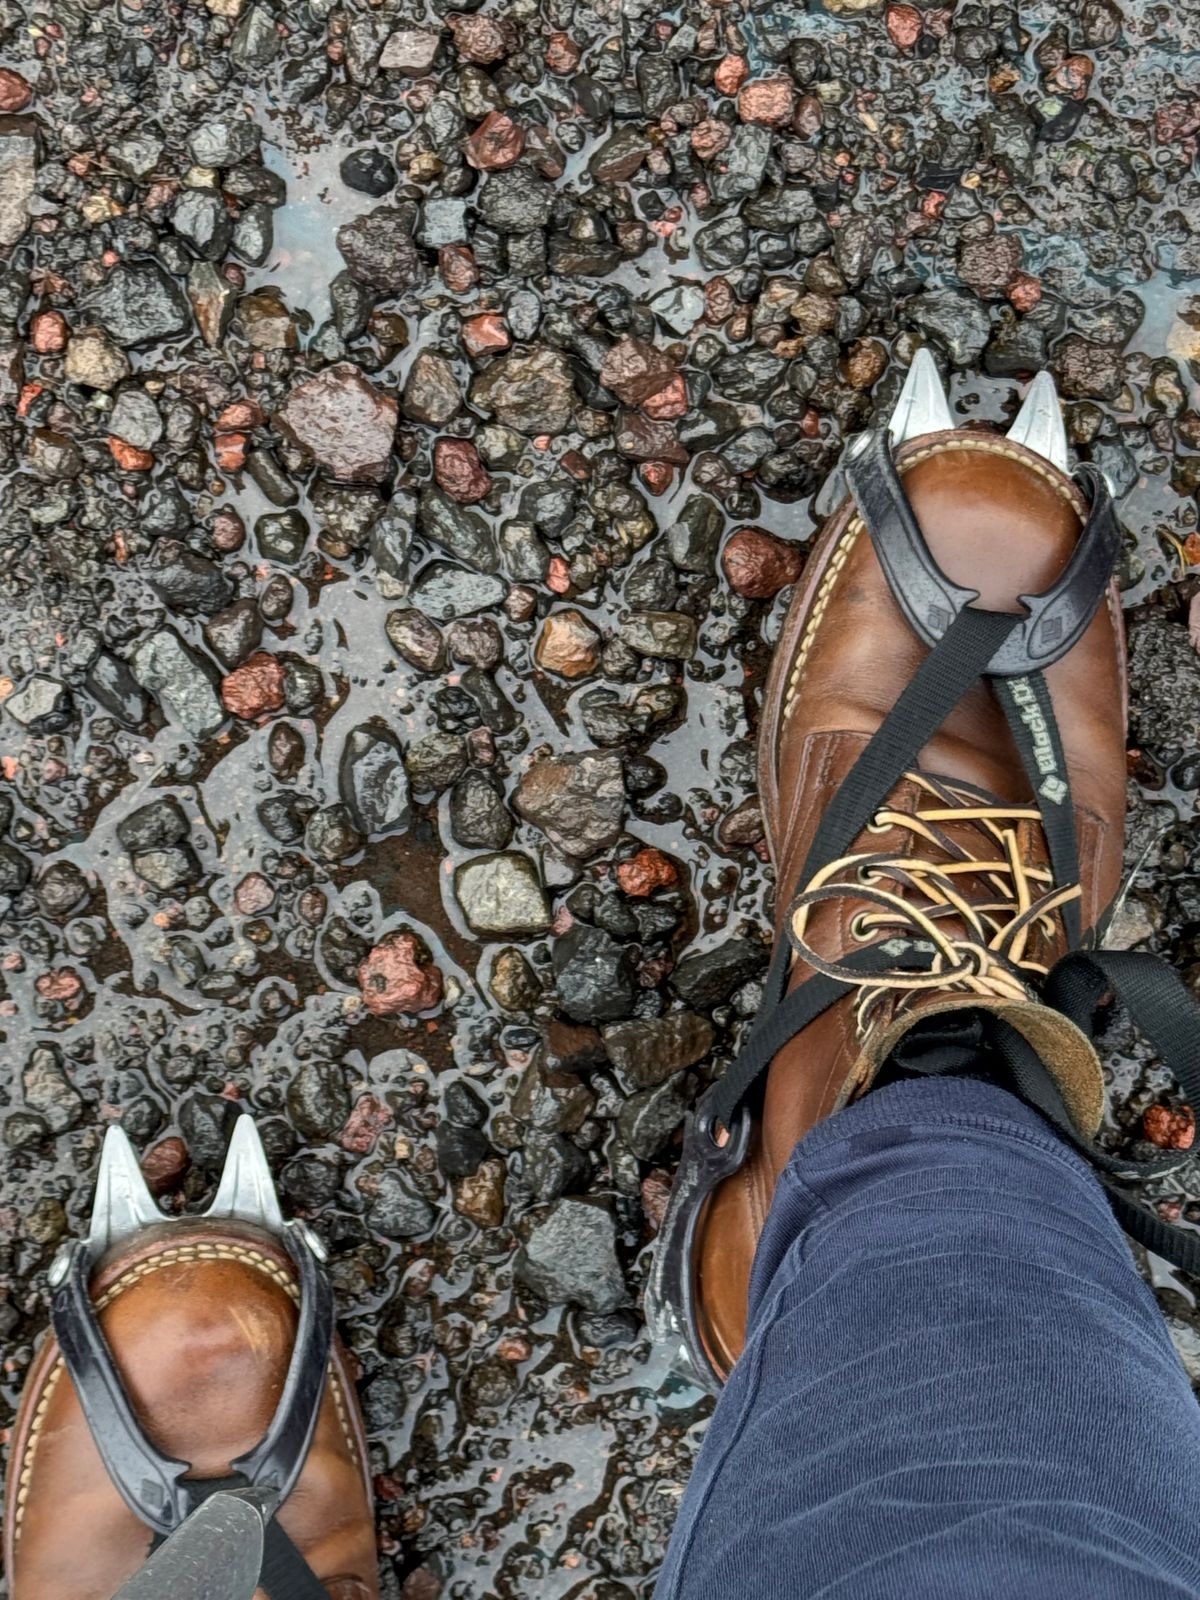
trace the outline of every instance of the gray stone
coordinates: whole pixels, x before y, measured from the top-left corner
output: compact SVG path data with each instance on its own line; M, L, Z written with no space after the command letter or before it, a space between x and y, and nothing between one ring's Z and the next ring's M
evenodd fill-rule
M625 1018L632 1013L635 993L634 980L635 961L633 948L619 943L603 930L578 922L554 942L552 957L559 1005L566 1015L578 1022L597 1023Z
M534 763L521 779L512 801L519 814L537 827L564 853L581 860L614 846L623 828L626 801L622 763L617 754L587 752L548 757Z
M138 644L131 658L131 669L139 684L157 700L167 718L198 740L216 732L227 718L217 694L211 670L172 628L163 628L149 635Z
M256 155L261 143L261 130L255 123L242 116L230 115L210 119L200 124L189 137L188 148L194 162L201 166L217 168L229 167Z
M399 744L390 734L369 724L363 724L350 732L344 744L339 769L339 792L358 829L367 836L402 832L412 820L408 778Z
M187 300L176 285L156 262L117 262L90 298L88 308L114 340L123 347L132 348L180 337L189 330L191 319Z
M500 852L472 859L460 865L455 874L455 889L458 900L472 932L483 937L533 937L548 930L551 919L549 903L532 863L524 855L514 852Z
M35 118L22 116L2 116L0 120L0 247L9 248L22 237L30 221L30 205L35 189L38 159L38 125Z
M502 578L488 574L470 571L446 561L434 560L423 567L414 581L410 597L413 606L435 620L442 623L499 605L508 590Z
M209 189L189 189L182 193L176 203L172 217L172 223L177 233L187 241L201 258L214 262L220 260L227 250L232 237L232 221L221 194Z
M518 1279L551 1304L572 1303L593 1311L612 1311L626 1299L625 1282L616 1251L616 1220L608 1209L583 1199L565 1198L558 1201L548 1216L532 1230L526 1243L518 1255L514 1271Z
M152 450L163 436L164 428L162 418L154 401L144 389L135 386L121 389L107 423L108 433L141 450Z
M569 427L578 404L573 375L566 357L559 351L539 346L525 352L520 352L498 358L475 380L471 390L471 402L507 426L527 434L560 434Z

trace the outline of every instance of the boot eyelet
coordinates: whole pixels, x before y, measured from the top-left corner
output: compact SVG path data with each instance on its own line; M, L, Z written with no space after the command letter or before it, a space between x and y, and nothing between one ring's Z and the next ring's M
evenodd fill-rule
M864 924L865 913L859 912L852 917L849 927L850 936L858 943L864 943L870 936L870 932Z

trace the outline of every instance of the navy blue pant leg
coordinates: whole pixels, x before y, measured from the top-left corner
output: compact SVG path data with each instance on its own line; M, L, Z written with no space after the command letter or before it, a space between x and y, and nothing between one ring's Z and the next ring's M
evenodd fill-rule
M1149 1290L1091 1172L1038 1117L1000 1087L970 1080L932 1079L892 1084L831 1118L802 1140L781 1180L754 1265L748 1346L719 1402L682 1507L655 1600L1080 1600L1158 1600L1200 1596L1200 1412Z

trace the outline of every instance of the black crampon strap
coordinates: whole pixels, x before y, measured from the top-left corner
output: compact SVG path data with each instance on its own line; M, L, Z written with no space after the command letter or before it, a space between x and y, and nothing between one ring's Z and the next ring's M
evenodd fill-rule
M867 437L848 465L849 484L896 601L930 651L850 770L821 819L800 876L802 884L845 854L968 690L981 678L996 692L1039 809L1054 882L1070 886L1079 880L1074 808L1060 733L1044 672L1080 638L1102 600L1119 548L1119 531L1106 487L1095 469L1079 469L1092 507L1077 549L1056 583L1042 596L1020 596L1024 613L995 613L974 607L977 592L952 583L927 548L881 433ZM1125 1193L1122 1182L1160 1178L1187 1159L1180 1151L1141 1161L1117 1157L1077 1131L1050 1072L1029 1043L997 1013L969 1007L916 1023L897 1053L905 1070L923 1073L970 1072L1000 1058L1016 1091L1092 1162L1124 1229L1141 1244L1187 1271L1200 1274L1200 1230L1180 1229ZM1059 906L1069 950L1040 985L1042 1000L1092 1034L1099 1002L1110 988L1157 1050L1194 1109L1200 1111L1200 1008L1175 974L1153 955L1077 949L1083 936L1077 899ZM934 958L931 947L911 937L885 939L838 959L844 978L819 973L786 994L793 948L787 937L779 940L765 980L763 1005L737 1058L703 1098L704 1125L732 1130L752 1090L780 1049L824 1011L876 974L891 970L929 971Z

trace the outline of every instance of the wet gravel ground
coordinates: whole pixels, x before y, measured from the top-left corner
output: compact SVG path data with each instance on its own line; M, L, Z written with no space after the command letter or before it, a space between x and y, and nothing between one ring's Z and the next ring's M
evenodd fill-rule
M344 1329L362 1367L387 1596L648 1596L707 1406L646 1342L637 1301L683 1114L757 1007L772 893L752 775L756 713L769 651L848 435L886 416L917 346L934 350L961 416L1003 424L1030 373L1049 364L1064 396L1073 444L1112 477L1128 537L1121 571L1132 644L1130 895L1114 937L1159 950L1200 986L1200 597L1199 6L1192 0L930 6L843 0L788 5L521 0L509 5L311 0L0 0L0 582L0 1019L11 1069L0 1089L4 1423L45 1322L46 1269L60 1240L83 1225L103 1126L120 1118L167 1209L208 1198L238 1103L257 1115L286 1201L329 1241ZM1188 1142L1194 1126L1143 1049L1114 1029L1115 1141ZM1185 1355L1200 1378L1200 1336L1188 1287L1154 1271ZM1200 1219L1200 1178L1186 1169L1161 1194L1169 1210Z

